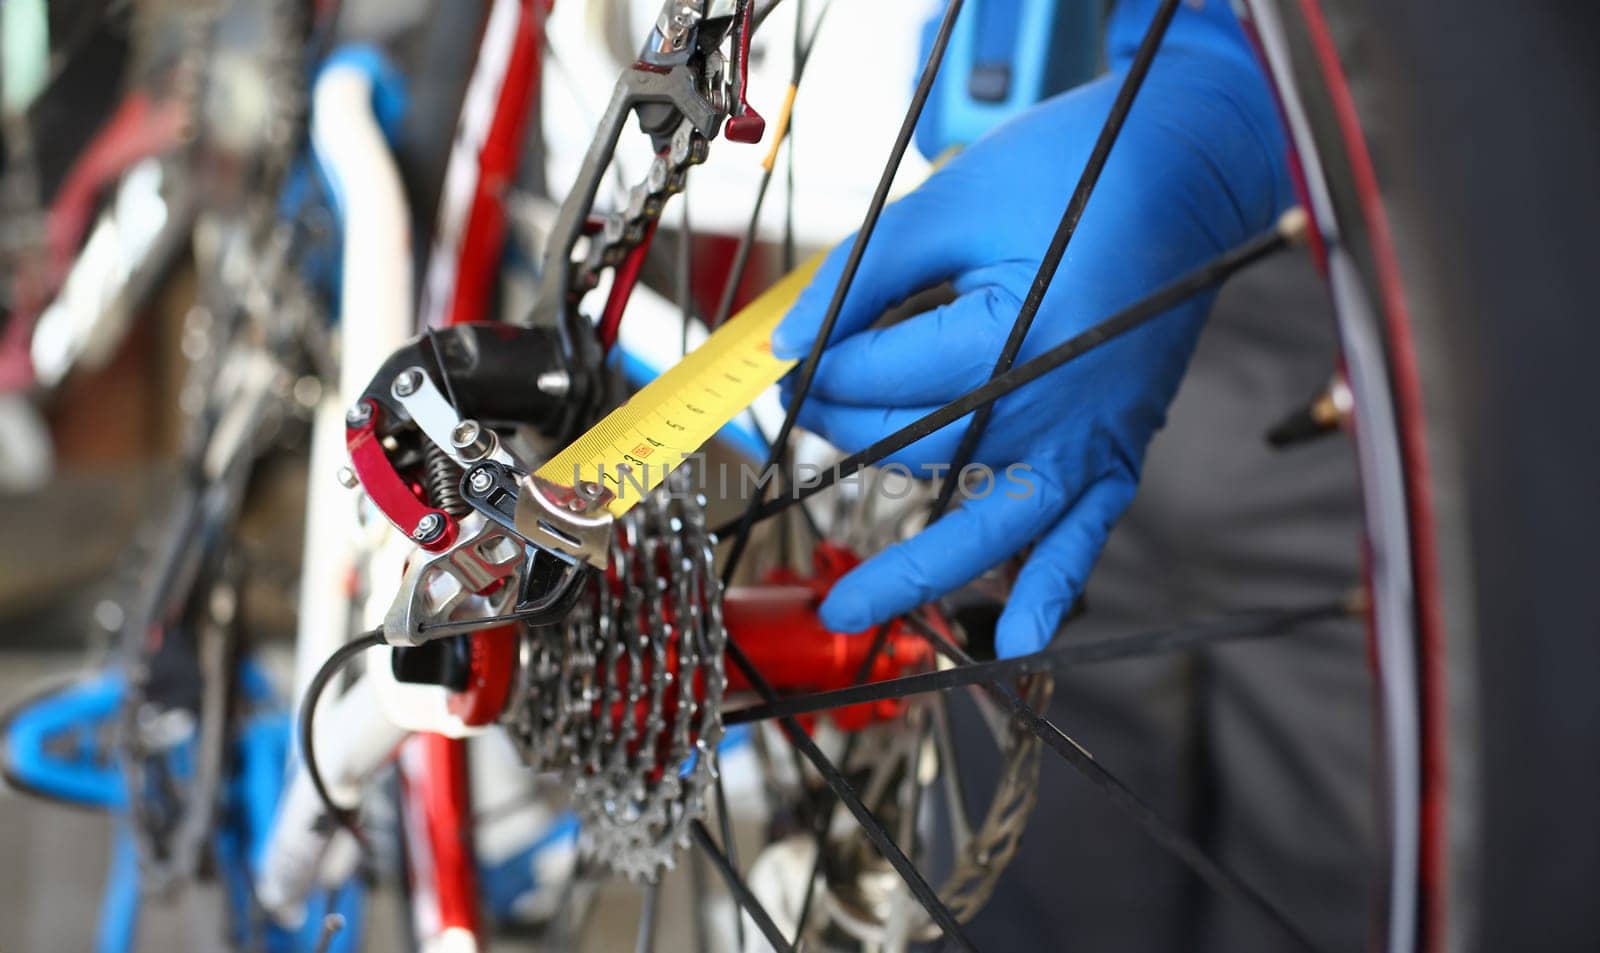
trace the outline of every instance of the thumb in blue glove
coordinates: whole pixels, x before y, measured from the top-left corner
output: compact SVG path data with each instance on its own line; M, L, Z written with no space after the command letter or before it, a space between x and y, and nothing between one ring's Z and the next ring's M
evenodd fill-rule
M1124 0L1109 23L1109 75L1040 105L983 138L882 214L798 420L848 452L857 450L986 382L1156 3L1152 0ZM823 622L839 631L860 631L958 587L1032 544L999 623L996 642L1002 657L1038 650L1048 642L1084 583L1112 527L1134 495L1146 446L1164 419L1213 296L1197 298L998 401L973 462L1019 477L983 482L992 492L970 499L916 536L886 549L839 581L820 609ZM1018 358L1022 362L1089 328L1164 283L1266 228L1289 199L1284 146L1272 97L1225 2L1208 0L1203 8L1180 7ZM798 358L811 348L849 251L849 241L834 251L772 337L776 356ZM888 458L924 474L950 462L969 417ZM871 327L886 310L916 293L949 281L955 301L887 328Z

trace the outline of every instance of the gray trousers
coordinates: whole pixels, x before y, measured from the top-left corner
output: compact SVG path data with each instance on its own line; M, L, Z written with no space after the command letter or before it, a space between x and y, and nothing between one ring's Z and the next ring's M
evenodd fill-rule
M1058 676L1050 717L1161 814L1273 901L1326 950L1361 950L1375 896L1374 724L1364 632L1359 622L1340 620L1278 639L1227 646L1185 656L1100 664ZM1240 275L1222 292L1166 426L1151 447L1137 500L1114 534L1087 588L1088 613L1067 626L1062 638L1088 639L1134 632L1241 608L1299 605L1325 599L1357 581L1361 566L1359 502L1353 447L1343 434L1275 452L1262 441L1268 426L1321 388L1335 367L1334 333L1324 287L1306 256L1282 256ZM1067 950L1088 953L1280 950L1293 946L1253 911L1220 898L1148 839L1133 821L1052 752L1044 753L1038 804L1018 855L970 933L980 950ZM976 795L999 766L986 735L969 723L962 730L964 768Z

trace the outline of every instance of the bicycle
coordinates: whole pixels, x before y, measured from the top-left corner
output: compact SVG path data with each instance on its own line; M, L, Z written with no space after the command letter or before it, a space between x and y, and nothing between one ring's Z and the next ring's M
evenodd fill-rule
M1493 947L1528 911L1551 908L1573 885L1511 890L1474 872L1477 849L1516 857L1519 830L1541 831L1549 819L1518 816L1498 782L1501 767L1580 784L1551 785L1552 796L1578 796L1582 773L1529 764L1506 726L1481 727L1459 699L1474 697L1476 653L1494 659L1500 677L1576 653L1543 634L1516 660L1486 633L1446 639L1444 627L1480 618L1466 579L1506 557L1435 539L1468 526L1523 537L1437 488L1458 477L1473 487L1489 463L1449 456L1472 439L1424 410L1412 329L1438 336L1442 310L1415 303L1449 299L1490 326L1491 312L1458 299L1473 282L1503 289L1507 275L1402 288L1401 276L1432 269L1399 260L1387 223L1394 216L1448 248L1437 219L1391 208L1377 189L1364 128L1318 4L1246 4L1297 151L1305 209L1268 233L1112 316L1098 331L996 375L989 384L839 463L820 483L765 501L711 531L694 497L658 491L613 535L596 513L599 496L537 483L508 420L539 423L549 448L568 442L615 399L605 361L663 207L726 120L730 138L754 136L755 112L738 97L749 35L777 4L667 5L641 65L624 72L586 168L552 229L538 297L526 324L504 333L467 322L404 342L410 298L379 282L346 300L388 300L338 406L321 414L319 434L352 451L355 479L394 527L365 561L378 629L347 643L342 619L300 645L327 648L303 715L303 753L335 763L319 802L356 833L356 786L400 740L401 726L463 735L495 720L508 725L529 760L578 785L585 857L652 882L687 840L715 867L761 937L778 950L839 937L891 946L934 936L971 948L962 928L1014 850L1034 797L1031 778L1046 747L1095 781L1205 883L1281 928L1283 942L1316 947L1260 889L1217 865L1043 716L1052 672L1079 663L1279 634L1305 621L1356 614L1371 621L1384 740L1385 902L1376 944L1390 950ZM820 674L777 662L785 633L807 629L805 608L853 557L826 545L810 572L772 577L795 597L779 611L741 605L720 588L747 547L753 523L788 511L890 452L953 423L1194 292L1303 241L1329 275L1346 361L1342 378L1308 414L1312 431L1351 423L1362 463L1372 572L1357 597L1341 590L1318 602L1104 643L1061 642L1032 657L975 662L981 635L936 612L912 614L866 640L842 640L843 662ZM956 686L975 686L995 712L1013 783L969 842L983 844L970 866L936 889L907 855L929 781L914 766L952 756L939 708L909 697ZM719 793L713 760L722 726L775 719L783 736L766 738L769 774L796 759L783 790L812 849L762 893L737 870L727 825L716 835L703 823ZM464 825L464 765L455 742L427 741L425 777L445 779L417 798L433 860L437 936L477 942L471 865L444 850ZM391 721L380 725L364 686L340 698L341 723L377 726L355 752L333 752L310 734L316 696L345 660L383 642L394 648ZM643 118L662 163L624 212L592 227L589 215L624 120ZM289 811L265 849L280 856L312 848L311 871L334 839L309 791L325 786L315 775L292 782ZM957 23L961 0L950 3L861 232L866 245ZM845 707L860 718L833 759L798 719ZM1399 164L1482 174L1403 136ZM629 602L628 575L655 580L661 550L668 566L656 601ZM576 304L614 271L596 335ZM1147 69L1177 2L1163 2L1139 61ZM1560 713L1521 705L1514 723L1560 729ZM781 462L799 408L792 406L770 444L769 465ZM1046 284L1072 234L1069 214L1040 272ZM1591 522L1593 510L1556 493L1538 503ZM863 841L835 836L831 820L842 811L861 823ZM1542 579L1532 587L1580 620L1584 611ZM786 895L800 897L783 930L770 907ZM640 943L648 949L659 905L647 898ZM1514 594L1494 591L1481 616L1494 621ZM713 536L733 540L720 575L710 553ZM756 230L753 218L733 268L735 289ZM1136 61L1118 101L1134 103L1141 74ZM381 580L403 577L406 581L393 611ZM724 692L754 693L757 701L723 710ZM292 888L265 902L281 914L298 900ZM821 346L799 368L798 405ZM1441 551L1474 553L1476 568L1440 559ZM384 162L372 149L349 166L366 172ZM1073 204L1090 200L1095 175L1086 174ZM1461 386L1449 368L1430 367L1430 378ZM598 561L616 578L602 584L585 565ZM805 761L827 791L808 794ZM1477 890L1495 890L1496 903L1475 908ZM349 614L336 601L308 619ZM828 858L854 858L844 871L822 869ZM1483 792L1495 807L1482 816L1471 806ZM1531 14L1519 29L1537 32L1548 22ZM849 777L862 762L876 765L859 784ZM1533 348L1530 335L1501 345ZM385 677L379 664L358 685Z

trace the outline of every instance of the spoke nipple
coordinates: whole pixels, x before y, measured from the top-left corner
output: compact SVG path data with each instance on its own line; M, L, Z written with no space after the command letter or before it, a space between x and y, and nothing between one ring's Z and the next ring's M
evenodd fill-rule
M1299 245L1304 243L1308 239L1310 228L1310 217L1303 207L1294 206L1283 213L1278 220L1277 227L1278 232L1292 244Z
M1271 447L1280 449L1311 440L1334 432L1348 425L1353 409L1353 394L1342 375L1336 375L1326 388L1308 403L1289 414L1269 429L1265 439Z

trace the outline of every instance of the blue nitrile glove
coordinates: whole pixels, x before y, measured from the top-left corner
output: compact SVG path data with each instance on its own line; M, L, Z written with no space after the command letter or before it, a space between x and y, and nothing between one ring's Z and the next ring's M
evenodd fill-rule
M989 134L883 213L798 421L851 452L985 383L1155 7L1155 0L1123 0L1108 26L1109 75L1042 104ZM920 534L873 557L838 583L820 609L824 623L840 631L860 631L957 587L1033 543L999 624L998 651L1007 657L1044 647L1082 587L1112 525L1132 500L1147 443L1163 423L1213 296L1207 294L1000 400L975 456L997 476L989 495L970 499ZM1290 199L1284 144L1272 95L1225 0L1204 0L1203 9L1181 6L1019 356L1020 363L1081 332L1163 284L1270 226ZM775 355L804 356L817 333L848 251L848 241L836 249L772 337ZM952 459L968 417L889 458L926 476ZM885 329L869 329L882 312L913 294L949 280L959 297L954 302Z

